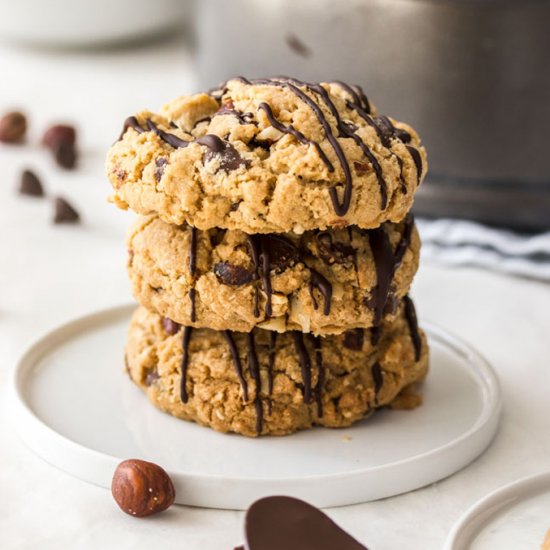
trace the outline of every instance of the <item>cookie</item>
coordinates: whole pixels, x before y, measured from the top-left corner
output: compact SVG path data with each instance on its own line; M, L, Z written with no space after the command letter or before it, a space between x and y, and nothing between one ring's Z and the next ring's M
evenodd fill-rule
M130 208L141 214L156 214L166 222L180 225L186 222L202 231L213 228L237 229L251 234L293 232L300 234L308 230L338 228L353 225L363 228L376 228L386 221L401 222L412 205L414 193L424 178L427 168L426 153L416 132L408 125L378 114L359 87L338 83L310 84L287 78L249 80L238 78L229 81L216 91L177 98L156 113L142 111L126 120L120 140L112 146L107 158L107 173L115 192L112 200L122 208Z
M247 332L257 326L278 331L295 330L317 334L337 334L351 328L367 328L378 325L384 316L392 318L401 299L407 293L417 268L420 242L411 216L399 224L385 223L378 229L364 230L353 227L338 230L306 232L300 236L293 234L266 234L251 236L236 230L196 230L186 225L180 226L166 224L157 217L146 217L138 220L131 230L128 241L129 253L128 270L136 299L147 308L186 326Z
M425 336L403 306L395 322L383 324L374 346L371 331L359 329L338 336L316 337L298 332L277 333L259 329L246 333L185 328L142 307L135 312L131 323L126 351L126 365L130 378L144 390L152 403L162 410L181 419L190 420L222 432L235 432L247 436L287 434L316 425L334 428L346 427L368 416L375 410L390 404L404 391L409 392L410 386L424 378L428 365L428 350Z

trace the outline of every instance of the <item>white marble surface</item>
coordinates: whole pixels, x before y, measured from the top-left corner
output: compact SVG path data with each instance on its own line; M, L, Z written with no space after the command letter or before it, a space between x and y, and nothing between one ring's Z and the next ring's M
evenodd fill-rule
M105 202L109 191L102 169L105 150L118 134L122 120L135 109L145 106L156 107L169 98L193 88L190 57L180 39L145 49L89 53L59 53L16 50L0 45L0 111L13 107L21 107L31 116L31 145L24 147L0 147L0 488L0 547L23 549L94 548L144 549L152 546L193 550L230 549L241 541L241 513L173 507L167 514L141 521L122 515L106 490L79 481L43 462L20 443L10 422L7 398L15 361L27 344L44 332L69 318L130 299L125 272L124 229L131 218ZM471 503L491 490L514 479L550 468L550 418L548 401L550 356L550 285L469 269L448 269L423 264L413 287L420 316L450 329L476 346L497 368L504 389L505 405L502 426L492 446L479 460L451 478L410 494L362 505L329 510L329 515L374 550L412 549L439 550L452 524ZM84 154L79 171L60 172L35 142L46 124L59 119L78 122ZM15 189L22 167L36 168L51 193L61 193L76 203L85 222L79 227L52 226L50 222L52 211L50 202L17 197Z

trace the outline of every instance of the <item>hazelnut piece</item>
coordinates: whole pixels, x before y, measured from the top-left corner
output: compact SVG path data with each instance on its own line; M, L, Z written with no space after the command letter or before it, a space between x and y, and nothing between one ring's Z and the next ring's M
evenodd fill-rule
M27 128L27 121L25 115L20 112L14 112L16 111L7 113L0 118L0 142L9 143L19 143L24 139Z
M123 512L136 517L144 517L164 511L174 503L175 491L172 481L164 469L153 463L137 459L129 459L120 463L114 473L111 487L112 495Z

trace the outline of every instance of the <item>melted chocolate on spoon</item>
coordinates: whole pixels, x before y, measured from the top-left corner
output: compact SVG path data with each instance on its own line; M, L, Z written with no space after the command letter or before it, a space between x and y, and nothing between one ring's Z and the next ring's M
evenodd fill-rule
M310 504L295 498L284 496L273 496L260 499L251 505L245 516L245 534L246 542L243 548L247 550L369 550L343 530L324 513Z

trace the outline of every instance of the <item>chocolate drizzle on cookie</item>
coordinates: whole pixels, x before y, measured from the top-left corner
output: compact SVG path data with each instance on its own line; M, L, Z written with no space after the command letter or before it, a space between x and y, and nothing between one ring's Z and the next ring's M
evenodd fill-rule
M317 406L317 413L319 417L323 417L323 412L322 393L325 382L325 368L323 364L321 345L321 338L318 336L313 336L312 338L314 347L316 364L318 375L317 383L315 389L315 395Z
M337 80L332 83L336 84L345 91L351 96L353 101L351 105L357 106L369 115L371 111L370 103L367 97L362 89L360 85L355 85L351 86L346 83Z
M268 413L271 414L272 408L272 402L271 397L273 393L274 371L273 373L276 352L277 332L271 330L270 337L268 353L268 368L267 372L268 392L269 399L268 400Z
M380 164L370 149L364 142L355 132L355 127L342 121L338 111L325 88L318 84L313 85L309 84L305 84L307 89L319 95L322 99L335 119L340 136L352 138L360 148L369 161L372 166L377 178L381 195L381 207L384 211L387 206L387 188ZM344 195L344 202L342 207L346 209L344 213L338 215L345 215L349 207L351 199L351 185L346 178L346 185ZM336 191L333 187L330 191L332 196L335 196ZM346 158L346 162L349 170L349 164ZM338 212L335 205L335 211ZM333 204L335 199L333 198Z
M292 124L286 126L276 119L270 106L267 103L263 102L259 105L259 109L264 111L271 125L276 129L282 133L291 135L297 139L301 143L314 146L323 162L331 172L335 170L331 162L328 158L318 142L306 138L303 133L294 128Z
M181 380L180 391L181 399L183 403L187 403L189 397L187 391L186 387L187 373L189 358L189 347L192 331L192 327L186 326L183 331L182 342L182 350L181 373Z
M404 298L404 307L405 315L409 328L409 330L415 351L415 361L419 362L422 352L422 340L419 331L416 312L414 304L411 298L407 294Z
M261 387L260 368L257 354L255 346L254 333L253 331L246 334L248 353L249 373L255 383L255 392L254 403L256 411L256 430L258 434L261 434L263 426L263 407L261 399Z
M401 265L406 251L410 245L414 220L413 216L408 214L404 222L404 227L402 236L394 252L387 233L383 225L378 228L372 229L367 232L376 270L377 277L377 281L376 285L372 291L372 298L369 304L374 310L373 328L371 334L373 343L376 343L379 333L379 327L387 304L393 278L398 267Z
M303 339L303 335L301 332L293 331L292 334L296 351L297 352L301 369L304 395L304 403L308 404L311 403L312 397L311 374L311 360Z
M411 140L410 134L404 130L395 127L388 117L383 116L375 117L370 114L370 111L363 108L355 102L347 101L346 104L348 108L354 111L370 126L375 130L380 140L385 148L389 149L398 164L400 172L401 190L404 195L408 192L403 173L403 162L400 156L391 150L391 139L396 139L408 144ZM421 172L418 172L418 180L420 180Z
M237 376L241 385L243 392L243 399L246 403L248 400L248 388L246 380L243 375L242 367L240 359L236 345L231 331L227 330L223 331L223 333L228 344Z
M312 389L312 368L311 359L304 341L304 336L301 332L293 331L291 333L301 369L304 397L304 403L309 404L315 396L319 418L323 415L322 398L322 392L325 381L325 369L323 365L320 337L310 336L315 353L315 358L318 377L316 386ZM254 405L256 412L256 430L258 434L262 434L264 414L263 410L261 372L260 364L256 348L255 331L243 334L246 344L249 374L255 384ZM249 398L247 381L244 375L241 361L232 331L226 330L223 334L228 344L235 370L243 391L243 399L246 403ZM271 397L273 392L273 370L276 354L277 333L271 332L269 338L267 374L267 412L271 415L272 407ZM184 356L188 357L188 352L184 350Z
M389 293L395 265L395 258L389 238L385 229L382 225L381 227L368 231L369 242L375 265L377 280L376 286L372 289L374 314L373 326L376 327L380 325L382 318L384 309Z
M350 166L340 144L334 135L331 126L323 111L315 101L303 91L301 90L299 86L305 87L310 91L318 92L312 86L298 80L286 79L258 79L247 82L254 84L267 85L285 88L289 90L310 107L321 125L330 144L338 160L344 174L345 184L343 202L339 201L338 194L335 187L329 188L329 192L335 213L339 216L344 216L348 211L351 204L352 186L352 178ZM334 171L332 164L326 165L330 172Z
M264 292L266 296L265 314L267 319L271 318L273 313L272 308L272 295L271 270L281 272L293 265L300 260L300 254L298 248L289 240L282 236L274 234L266 234L264 235L247 235L247 243L253 266L254 280L261 280ZM258 318L260 314L259 307L259 302L258 289L256 286L255 293L254 315Z
M129 128L133 128L138 134L144 133L145 131L140 125L136 117L131 115L130 117L126 118L123 124L123 127L120 135L117 141L120 141L126 132Z
M318 304L314 294L314 290L317 289L322 295L324 299L324 304L323 315L330 315L332 292L332 284L322 275L310 267L311 277L308 286L314 309L318 310Z
M413 146L407 145L406 147L410 154L412 158L416 168L417 174L417 183L420 184L422 173L422 159L420 154L418 150Z
M189 271L194 283L196 272L196 265L197 243L197 228L190 226L190 238L189 261ZM191 313L190 318L193 323L196 321L196 291L194 285L189 291L189 296L191 304Z
M374 384L375 399L378 400L378 395L383 385L383 373L379 362L375 362L372 367L371 372Z

